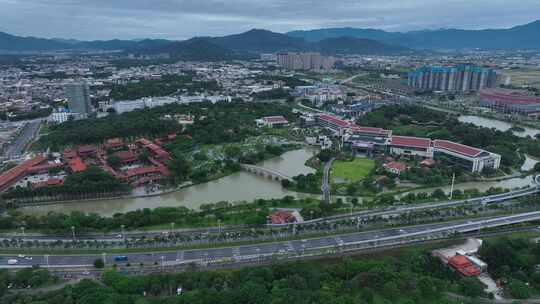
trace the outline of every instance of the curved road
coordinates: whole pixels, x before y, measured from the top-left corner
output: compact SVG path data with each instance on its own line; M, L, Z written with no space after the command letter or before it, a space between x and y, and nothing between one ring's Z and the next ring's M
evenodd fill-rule
M332 163L333 163L335 159L333 156L325 165L323 171L323 177L321 189L323 193L323 200L326 204L330 204L331 203L330 190L329 182L330 178L330 172L332 167Z

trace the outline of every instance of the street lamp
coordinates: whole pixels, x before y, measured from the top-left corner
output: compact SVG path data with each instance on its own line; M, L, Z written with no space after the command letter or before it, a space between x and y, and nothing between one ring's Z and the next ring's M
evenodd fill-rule
M164 270L164 262L165 256L161 256L161 265L162 273Z
M102 252L102 259L105 266L106 263L106 255L108 255L104 252L103 254Z
M74 242L76 238L75 233L75 226L71 226L72 235Z
M171 224L171 236L174 230L175 223L173 222L171 222L170 226Z
M24 238L25 234L25 228L26 227L22 226L20 228L22 232L22 235Z
M47 267L48 269L49 267L49 255L44 255L45 260Z
M218 233L221 234L221 220L219 219L217 220L218 226Z
M122 239L125 239L125 235L124 230L125 226L123 223L121 226L121 233Z

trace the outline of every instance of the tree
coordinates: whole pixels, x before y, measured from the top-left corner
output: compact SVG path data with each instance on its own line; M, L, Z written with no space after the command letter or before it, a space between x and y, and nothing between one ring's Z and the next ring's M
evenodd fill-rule
M468 278L462 278L459 283L459 287L461 292L466 296L473 298L476 298L481 296L484 292L483 293L484 288L483 284L476 278L470 277L466 277Z
M111 167L115 168L119 168L121 165L121 158L116 155L112 155L107 158L107 162Z
M519 299L525 299L530 297L530 288L524 282L517 280L513 279L508 286L508 288L512 297Z
M101 259L95 259L93 263L94 267L99 269L104 268L105 264L104 266L104 261Z

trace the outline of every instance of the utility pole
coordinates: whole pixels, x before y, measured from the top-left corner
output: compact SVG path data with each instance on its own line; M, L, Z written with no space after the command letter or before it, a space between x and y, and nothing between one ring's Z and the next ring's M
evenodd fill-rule
M76 240L75 231L75 226L71 226L71 228L73 240L74 242Z

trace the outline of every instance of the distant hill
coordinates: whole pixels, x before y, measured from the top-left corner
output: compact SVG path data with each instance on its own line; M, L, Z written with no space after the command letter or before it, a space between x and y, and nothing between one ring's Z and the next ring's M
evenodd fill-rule
M374 40L349 37L340 37L325 39L315 42L309 42L301 38L291 37L287 35L259 29L254 29L243 33L219 37L198 37L183 41L174 41L154 39L130 40L82 41L70 39L44 39L29 37L20 37L7 34L0 35L0 50L25 51L71 49L123 50L130 52L149 54L157 54L166 53L175 58L187 60L225 60L243 58L249 58L260 53L270 53L282 51L309 51L320 52L328 55L343 54L380 54L387 55L411 53L411 49L382 43Z
M252 30L238 34L212 38L205 38L216 44L226 48L245 51L246 52L263 53L267 52L286 51L298 51L309 50L310 47L308 43L303 39L294 38L284 34L272 32L267 30L253 29Z
M188 40L169 43L160 47L149 48L141 51L148 54L160 54L164 53L168 54L173 58L194 61L219 61L237 59L242 58L244 54L235 51L221 46L214 43L205 38L193 38Z
M313 44L317 47L314 49L323 54L331 55L336 54L352 54L373 55L377 54L382 55L387 55L408 54L415 53L411 49L399 46L385 44L371 39L367 39L350 37L339 37L335 38L330 38L322 40Z
M57 38L49 39L30 37L24 37L12 35L6 33L0 32L0 50L17 51L33 51L56 50L79 49L121 50L150 48L162 46L172 42L168 40L158 39L146 39L137 41L133 40L82 41L71 39L63 39Z
M320 29L305 31L294 31L287 33L291 37L304 39L311 42L317 42L325 39L341 37L345 36L377 40L384 43L402 46L417 49L459 49L472 48L495 49L540 49L540 29L540 20L527 24L505 29L470 30L450 29L445 29L407 32L387 32L382 30L353 28L336 28Z
M0 50L17 51L30 51L45 50L66 49L71 48L71 45L68 43L47 39L31 37L23 37L12 35L2 32L0 32Z

